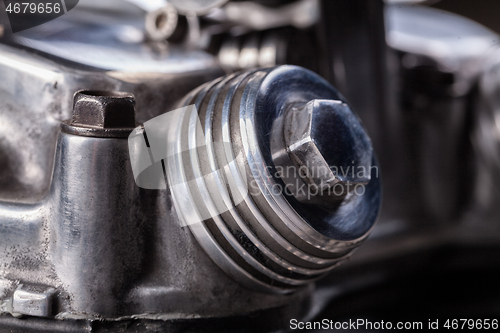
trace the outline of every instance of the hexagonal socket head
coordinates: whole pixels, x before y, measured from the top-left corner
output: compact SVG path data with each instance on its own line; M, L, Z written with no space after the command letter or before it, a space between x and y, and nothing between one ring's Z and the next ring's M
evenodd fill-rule
M369 182L373 151L370 140L358 119L346 104L340 101L332 100L312 100L306 104L293 107L286 112L284 124L284 139L287 150L292 161L299 169L298 175L308 184L314 184L321 188L330 187L339 182L356 184L361 183L365 184Z
M86 127L102 129L129 128L133 128L136 126L135 121L135 99L133 94L122 92L98 91L86 90L82 90L75 93L73 107L73 116L71 120L71 126Z

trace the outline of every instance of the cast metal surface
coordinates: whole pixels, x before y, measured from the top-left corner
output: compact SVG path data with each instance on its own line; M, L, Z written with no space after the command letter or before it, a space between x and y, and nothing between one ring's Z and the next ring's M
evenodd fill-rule
M279 308L291 303L290 311L299 315L310 290L306 288L286 298L261 294L246 290L219 270L205 254L187 228L180 226L168 190L149 192L137 187L133 178L126 139L91 137L60 133L58 139L51 190L42 202L35 204L2 205L2 284L2 312L15 313L14 308L22 314L34 315L29 307L16 307L16 291L54 287L52 312L42 314L60 320L138 318L163 320L196 317L222 317L261 310L263 305L267 308ZM228 301L237 297L244 297L245 301L237 304ZM16 251L8 250L13 247L21 249L24 259L19 258ZM28 258L31 265L22 264ZM77 176L84 172L88 177ZM25 276L21 281L17 277ZM207 274L211 279L204 279Z
M496 284L482 277L497 276L499 240L498 213L498 70L497 35L468 20L436 10L419 6L383 5L383 1L281 1L248 3L217 1L190 1L188 11L178 7L177 20L190 20L186 26L153 15L163 4L146 1L81 1L76 8L59 19L18 34L11 34L0 9L0 278L0 328L14 332L95 331L215 331L278 331L289 326L290 318L349 318L381 315L383 321L399 312L408 299L428 305L429 281L436 282L432 295L441 295L455 305L463 303L472 285L485 286L486 294L475 288L473 298L486 300L473 308L488 309L488 317L498 316L487 297ZM182 105L192 105L168 127L179 164L156 164L161 189L138 188L126 138L132 133L143 140L147 155L154 153L154 132L147 129L157 117ZM337 169L325 168L318 174L307 164L363 167L378 171L371 144L347 105L352 105L366 126L382 164L385 199L379 224L372 230L380 199L378 173L342 176ZM106 96L84 97L93 107L72 105L74 92L84 89L112 92L125 91L136 96L135 121L129 94L122 117L107 117ZM349 193L303 196L297 192L274 194L274 187L291 185L364 185L367 190L362 197ZM346 95L347 100L316 74L294 66L256 69L285 63L301 65L320 73ZM306 173L289 175L277 172L280 167L305 167ZM148 17L164 34L155 38L146 26ZM371 292L383 283L396 298ZM224 73L246 68L247 72L213 80ZM418 290L409 294L392 289L402 281L409 281L401 290ZM351 258L351 252L371 231L371 236ZM424 312L425 320L443 312ZM399 308L383 309L390 300ZM335 265L347 258L351 259L327 274ZM368 308L353 312L362 302ZM172 41L177 29L183 37ZM355 304L344 296L352 292ZM471 312L482 318L485 312Z
M26 256L29 252L40 256L31 267L17 266L15 253L2 251L5 313L54 317L59 320L132 318L137 315L144 319L226 316L248 313L266 308L281 308L293 301L295 314L300 312L310 293L309 283L317 279L347 257L353 248L365 239L376 217L378 208L378 179L372 179L370 189L364 197L344 198L343 208L330 210L323 215L325 225L319 228L313 215L301 216L296 209L307 209L270 190L272 185L254 170L264 160L272 165L270 143L257 131L263 131L259 124L272 123L259 118L267 116L269 98L277 98L274 117L280 117L281 105L295 105L313 99L336 99L341 97L332 87L316 75L298 67L285 66L271 70L253 71L216 80L189 94L184 103L194 102L207 119L221 119L219 127L209 121L204 123L205 131L231 139L233 152L223 150L214 155L197 155L218 150L209 134L205 143L209 149L197 150L196 139L204 133L193 131L199 114L195 112L168 125L173 136L167 143L188 148L189 156L181 169L166 164L168 189L148 193L135 184L125 134L129 135L135 122L134 97L129 93L83 90L75 93L72 119L64 123L58 138L50 190L43 200L33 204L3 204L2 245L6 250L13 245L20 247ZM214 225L207 217L192 222L193 207L209 209ZM257 183L259 192L249 195L249 188L241 187L242 178ZM200 182L200 176L211 170L215 181L206 185ZM186 169L198 179L195 187L186 180ZM237 305L228 303L237 294L247 299ZM219 97L227 100L225 109L214 105ZM352 210L358 211L352 223L344 221ZM201 283L202 275L209 273L213 277L210 283ZM226 164L230 167L225 174L218 173L218 166ZM150 141L153 137L147 121L144 127ZM214 210L215 203L230 205L219 211ZM48 294L29 292L37 289L53 290ZM240 196L245 198L240 205L231 206ZM296 85L295 91L281 89L290 84ZM248 118L248 129L237 125ZM219 291L215 300L210 295L214 289ZM219 89L227 93L225 97L212 89ZM197 159L208 160L210 164L200 164ZM150 243L154 233L159 241ZM234 191L224 192L226 186L232 187ZM350 145L341 148L349 152ZM217 268L209 257L223 270Z

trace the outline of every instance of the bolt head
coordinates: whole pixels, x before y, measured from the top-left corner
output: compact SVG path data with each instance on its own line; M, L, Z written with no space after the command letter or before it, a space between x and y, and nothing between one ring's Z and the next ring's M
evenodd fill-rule
M128 128L133 128L136 126L135 121L135 99L133 94L124 92L82 90L75 93L73 107L73 116L71 122L71 126L105 129Z
M173 5L167 2L164 6L154 11L150 12L146 14L145 23L146 33L149 38L153 41L165 41L174 34L179 22L179 16L177 11Z
M290 108L285 117L284 139L291 159L299 168L299 174L307 183L316 185L322 188L332 186L339 182L356 184L361 183L365 184L369 182L373 151L370 139L356 116L352 112L347 104L336 100L313 100L305 104Z

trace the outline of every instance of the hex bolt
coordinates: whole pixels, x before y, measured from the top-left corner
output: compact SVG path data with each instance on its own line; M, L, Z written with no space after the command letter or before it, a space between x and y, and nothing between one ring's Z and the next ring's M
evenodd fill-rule
M82 90L75 93L73 105L73 115L71 120L63 122L62 127L63 132L77 135L99 137L127 137L136 125L135 120L135 99L133 94L124 92Z
M286 113L284 123L284 139L287 151L291 160L299 170L298 174L306 184L318 186L323 189L339 183L346 184L365 184L369 182L373 151L370 140L360 122L352 112L347 104L337 100L321 100L317 99L301 105L293 105Z
M173 5L166 2L164 6L156 10L146 14L145 25L146 36L152 41L161 42L159 41L180 42L186 38L189 31L188 22L186 16L179 14Z

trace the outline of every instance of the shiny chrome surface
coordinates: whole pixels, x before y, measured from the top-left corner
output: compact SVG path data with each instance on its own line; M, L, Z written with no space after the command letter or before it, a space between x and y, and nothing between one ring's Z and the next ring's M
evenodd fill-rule
M173 184L172 193L186 224L212 259L230 275L248 286L262 291L282 293L290 292L292 287L306 284L318 278L348 257L351 250L365 239L377 215L380 193L376 176L369 182L366 196L347 195L340 207L330 205L325 222L320 221L322 215L300 215L308 207L284 197L285 193L276 193L272 188L281 182L272 172L271 144L263 133L270 131L275 120L282 116L281 112L287 107L315 99L337 99L341 98L333 88L312 73L298 67L283 66L271 69L253 71L232 75L205 85L185 99L181 115L171 125L175 133L171 140L174 149L168 156L183 156L166 165L169 184ZM336 147L341 151L350 151L351 145ZM327 227L320 227L321 223L327 223ZM357 214L351 218L349 212ZM295 87L286 90L281 87Z
M301 29L310 27L318 21L319 13L319 0L300 0L275 8L270 8L250 1L238 2L230 2L222 8L224 12L226 20L253 30L262 30L285 26L293 26Z

